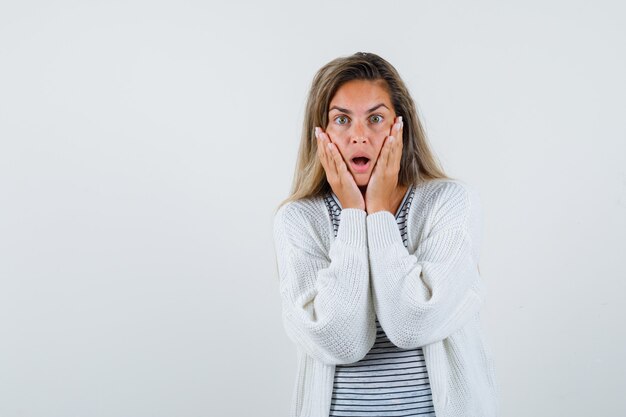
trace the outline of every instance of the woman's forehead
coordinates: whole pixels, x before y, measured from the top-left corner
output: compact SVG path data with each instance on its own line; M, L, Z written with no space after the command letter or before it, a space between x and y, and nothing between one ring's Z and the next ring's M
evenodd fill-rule
M339 88L331 100L329 107L329 111L335 109L340 110L348 110L354 112L363 112L374 111L371 109L391 109L391 101L388 92L383 83L379 81L363 80L354 80L345 83Z

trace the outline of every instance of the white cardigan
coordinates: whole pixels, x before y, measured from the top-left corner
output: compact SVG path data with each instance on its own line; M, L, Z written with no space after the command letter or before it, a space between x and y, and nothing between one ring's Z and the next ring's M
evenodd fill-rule
M436 417L495 417L499 410L498 391L490 349L486 343L480 320L480 310L485 298L485 287L477 268L482 235L482 211L477 191L460 180L437 179L417 184L407 220L408 247L404 246L395 217L391 212L381 211L368 215L363 209L343 208L336 239L327 209L321 197L303 199L283 205L274 216L274 239L282 304L282 319L287 335L296 345L298 356L295 389L292 396L290 417L329 417L335 365L357 362L367 354L375 342L377 317L389 339L400 348L422 347L429 375Z

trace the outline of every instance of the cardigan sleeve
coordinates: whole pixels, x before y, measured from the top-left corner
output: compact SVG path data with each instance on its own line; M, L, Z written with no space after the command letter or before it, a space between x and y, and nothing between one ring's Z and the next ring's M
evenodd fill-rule
M479 247L482 227L482 216L478 194L466 184L451 182L445 184L430 196L427 212L419 214L425 217L419 243L414 253L410 253L404 245L394 216L388 211L375 212L367 217L367 228L374 307L380 323L390 340L399 347L407 349L419 347L444 339L467 323L479 310L484 300L483 291L478 269Z
M320 242L320 233L329 233L330 229L322 232L310 215L289 203L278 210L274 222L274 235L284 327L289 338L309 355L327 364L343 364L355 362L365 356L375 341L376 330L374 313L369 285L369 270L366 237L366 214L364 210L348 208L342 210L337 236L331 243L327 254Z

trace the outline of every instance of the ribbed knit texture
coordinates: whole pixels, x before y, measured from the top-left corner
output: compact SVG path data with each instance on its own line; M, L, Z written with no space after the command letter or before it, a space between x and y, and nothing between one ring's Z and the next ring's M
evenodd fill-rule
M331 403L330 417L435 417L427 368L422 348L402 349L394 345L385 334L384 330L376 317L377 334L376 341L366 356L357 362L344 365L336 364ZM395 216L404 245L408 243L406 225L407 215L414 196L414 188L409 186ZM341 203L337 196L332 192L324 198L335 233L340 223Z
M480 324L480 310L485 298L485 289L477 269L482 231L482 214L479 197L474 189L459 180L432 180L416 186L413 201L407 216L407 243L405 248L394 214L383 210L369 215L363 210L348 208L342 210L336 238L323 198L309 198L289 203L280 208L274 219L274 235L284 327L288 336L296 345L298 354L297 371L290 416L328 417L336 364L356 363L369 352L376 339L376 316L392 344L405 349L422 347L429 374L436 417L474 416L479 417L497 416L498 396L492 358Z

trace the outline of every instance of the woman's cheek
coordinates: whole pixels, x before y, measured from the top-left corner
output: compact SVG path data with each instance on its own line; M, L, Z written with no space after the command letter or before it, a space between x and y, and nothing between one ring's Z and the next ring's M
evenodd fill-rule
M387 126L388 125L380 125L376 127L375 127L373 132L379 142L382 142L389 134L391 127L391 125Z
M382 125L382 124L377 127L377 130L382 133L386 133L390 132L392 125L393 124L389 123Z
M342 140L345 135L346 134L340 130L342 129L339 129L332 125L329 125L326 130L327 133L333 142L336 142Z

